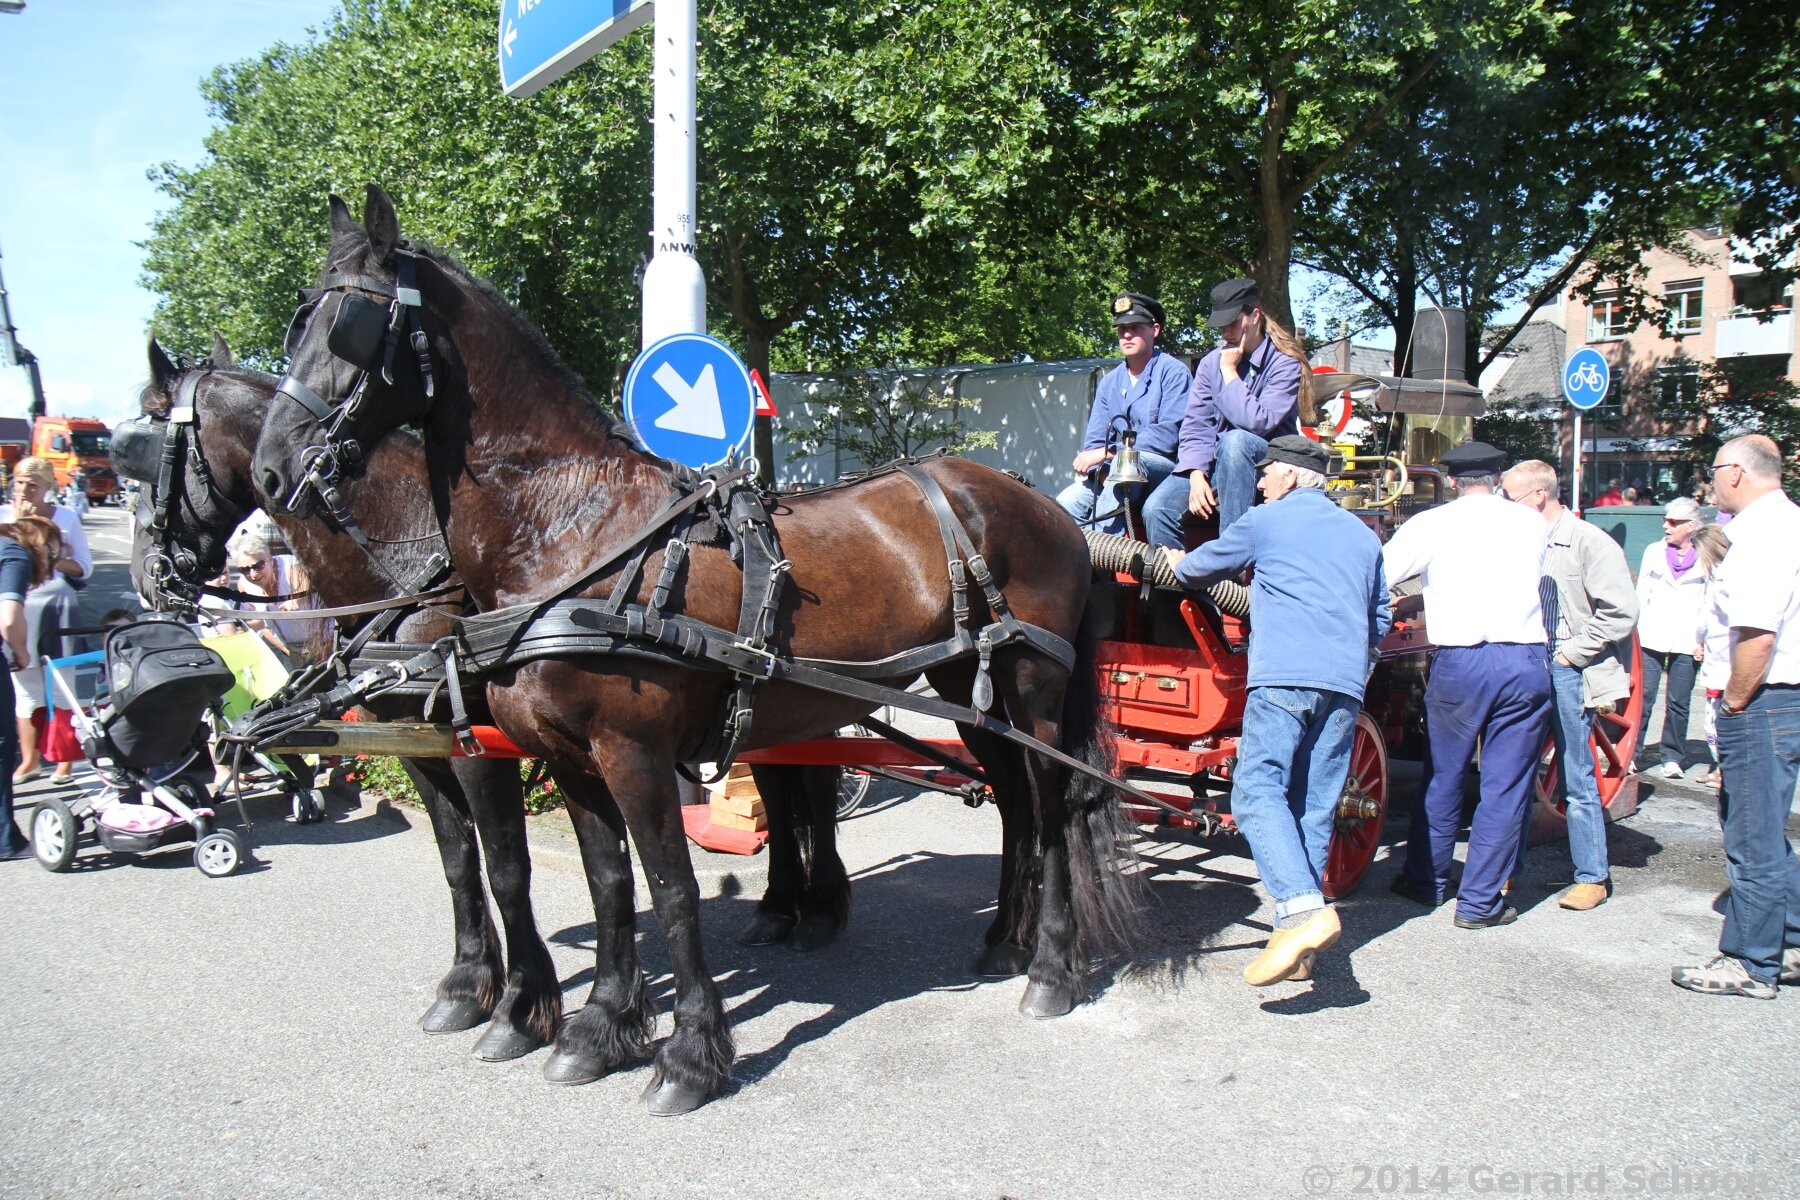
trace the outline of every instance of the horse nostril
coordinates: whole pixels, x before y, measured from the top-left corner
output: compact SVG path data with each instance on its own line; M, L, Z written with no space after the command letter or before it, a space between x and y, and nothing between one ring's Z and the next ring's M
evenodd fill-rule
M274 469L268 468L261 472L261 485L263 494L269 498L272 505L278 508L285 508L286 497L282 487L282 482Z

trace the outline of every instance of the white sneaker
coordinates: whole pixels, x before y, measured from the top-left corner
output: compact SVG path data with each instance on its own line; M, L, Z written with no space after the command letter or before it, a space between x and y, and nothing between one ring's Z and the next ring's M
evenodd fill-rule
M1664 762L1644 773L1650 777L1668 779L1678 779L1683 778L1683 773L1678 764Z

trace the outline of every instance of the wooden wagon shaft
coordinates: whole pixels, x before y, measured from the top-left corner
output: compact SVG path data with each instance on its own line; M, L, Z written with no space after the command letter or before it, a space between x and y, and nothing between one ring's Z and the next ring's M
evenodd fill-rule
M345 722L327 721L282 735L260 744L257 749L271 753L317 753L406 757L461 757L453 727L446 723L394 722ZM475 726L472 731L487 755L503 758L529 757L497 728L490 726Z

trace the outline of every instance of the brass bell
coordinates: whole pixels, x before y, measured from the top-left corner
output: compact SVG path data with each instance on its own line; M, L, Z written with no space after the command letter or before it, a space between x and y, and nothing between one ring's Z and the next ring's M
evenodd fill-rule
M1135 430L1126 429L1121 433L1120 445L1111 464L1110 481L1114 486L1143 485L1149 482L1142 469L1139 451L1135 447Z

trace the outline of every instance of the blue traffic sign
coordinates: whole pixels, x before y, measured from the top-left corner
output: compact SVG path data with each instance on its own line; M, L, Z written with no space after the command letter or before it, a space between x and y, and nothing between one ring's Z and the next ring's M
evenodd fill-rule
M1601 404L1607 396L1610 385L1610 367L1606 359L1592 347L1582 347L1569 356L1562 371L1562 390L1569 403L1578 409L1589 410Z
M503 94L516 98L528 97L581 64L629 32L644 24L653 13L651 0L502 0L498 36L499 69Z
M728 346L704 334L683 333L669 336L648 347L637 357L624 380L624 414L646 450L696 469L724 461L744 443L752 428L757 395L747 366Z

